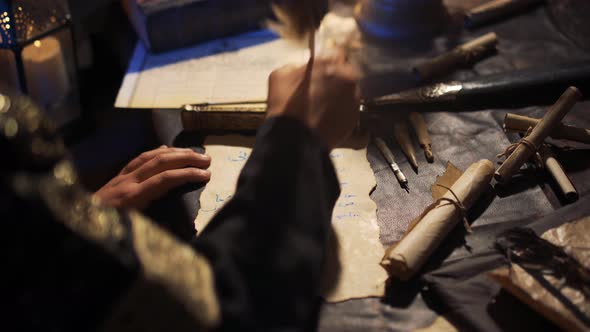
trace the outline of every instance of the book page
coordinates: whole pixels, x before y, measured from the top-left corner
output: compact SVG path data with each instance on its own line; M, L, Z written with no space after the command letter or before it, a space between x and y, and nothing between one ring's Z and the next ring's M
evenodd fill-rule
M374 174L367 159L367 138L358 138L361 148L341 148L333 150L330 156L337 173L341 188L341 194L335 206L332 217L333 238L328 253L328 262L325 267L322 294L328 302L337 302L350 299L384 295L385 282L387 278L386 272L379 264L384 253L384 249L379 240L380 232L376 217L376 205L369 196L376 184ZM250 155L254 141L254 137L232 136L209 136L204 144L207 153L213 159L210 168L212 174L210 182L206 186L200 197L200 210L195 221L195 226L198 231L202 231L213 217L233 196L240 172Z
M121 108L178 108L185 104L212 102L228 102L257 100L266 101L268 77L273 70L292 63L303 64L309 57L309 50L304 47L282 39L269 30L262 30L233 37L220 39L191 47L160 54L150 54L139 41L114 106Z

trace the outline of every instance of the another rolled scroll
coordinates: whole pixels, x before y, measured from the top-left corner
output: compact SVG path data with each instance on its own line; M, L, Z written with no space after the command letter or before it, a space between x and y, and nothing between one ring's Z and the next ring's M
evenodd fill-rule
M539 162L545 169L555 180L558 187L562 193L567 202L573 202L578 199L579 195L574 185L569 178L565 172L563 168L559 162L555 157L551 151L546 145L542 145L539 149L537 154L538 156Z
M491 54L498 42L496 34L491 32L457 47L449 52L428 60L416 66L413 70L423 80L428 80L448 73L456 68L456 67L469 64L479 60L488 54Z
M480 160L469 167L458 179L443 196L426 209L405 235L400 242L387 249L381 264L390 274L404 280L408 280L419 270L448 234L465 215L466 211L470 209L484 191L489 185L494 173L494 164L488 160Z
M551 137L557 139L564 139L583 143L590 144L590 129L576 127L562 124L558 124L555 128L549 135ZM504 129L506 130L517 131L523 133L527 133L528 129L536 126L542 119L533 118L511 113L507 113L504 120Z
M563 118L582 97L581 91L574 87L569 87L562 95L559 99L547 112L541 121L534 127L529 135L523 138L520 142L508 147L504 155L508 155L507 158L497 170L494 177L499 183L506 183L510 181L513 176L527 160L529 160L538 149L546 138L562 120Z

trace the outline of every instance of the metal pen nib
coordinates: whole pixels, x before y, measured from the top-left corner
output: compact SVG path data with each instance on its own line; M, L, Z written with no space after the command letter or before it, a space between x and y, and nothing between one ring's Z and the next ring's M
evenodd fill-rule
M401 187L409 193L408 181L406 177L401 170L395 161L393 154L386 144L381 138L375 137L374 142L375 144L389 164Z

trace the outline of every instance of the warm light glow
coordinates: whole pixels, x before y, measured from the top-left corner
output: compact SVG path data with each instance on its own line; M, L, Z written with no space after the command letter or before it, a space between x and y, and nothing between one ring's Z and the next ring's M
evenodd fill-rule
M6 25L6 29L10 29L10 24L6 24L5 27Z
M41 46L41 41L37 40L35 41L33 42L35 43L33 43L35 47L40 48Z

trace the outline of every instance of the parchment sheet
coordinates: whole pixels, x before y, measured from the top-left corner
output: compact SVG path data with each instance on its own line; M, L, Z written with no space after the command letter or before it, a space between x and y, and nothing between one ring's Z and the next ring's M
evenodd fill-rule
M265 100L268 88L267 83L269 74L275 69L287 64L294 63L303 64L310 56L306 48L278 38L272 31L261 30L231 37L219 39L189 47L160 54L150 54L142 43L138 42L115 103L115 107L124 108L152 108L175 109L187 104L209 102L231 102L249 100Z
M328 263L324 276L322 296L329 302L337 302L355 298L383 296L387 274L379 264L385 250L379 240L379 229L376 218L376 205L369 196L376 185L376 180L367 158L367 138L356 138L362 140L361 149L341 148L333 150L330 156L334 164L341 187L341 194L335 206L332 217L332 224L335 236L328 257L338 256L339 264ZM195 226L198 231L203 230L214 215L234 194L239 173L250 155L254 140L253 138L238 136L209 136L205 141L204 145L206 152L212 159L211 168L212 177L201 195L200 202L201 208L195 221ZM355 143L350 146L360 146Z
M562 328L569 331L587 331L590 325L588 318L590 314L590 300L581 291L566 284L550 275L545 276L546 281L567 299L567 305L562 302L546 288L533 276L517 264L511 264L509 268L502 268L489 273L492 277L516 296L548 318L557 323ZM590 241L590 216L547 231L540 237L554 244L562 247L566 253L574 258L586 267L590 267L590 250L588 250ZM572 305L577 309L577 314L567 308Z

